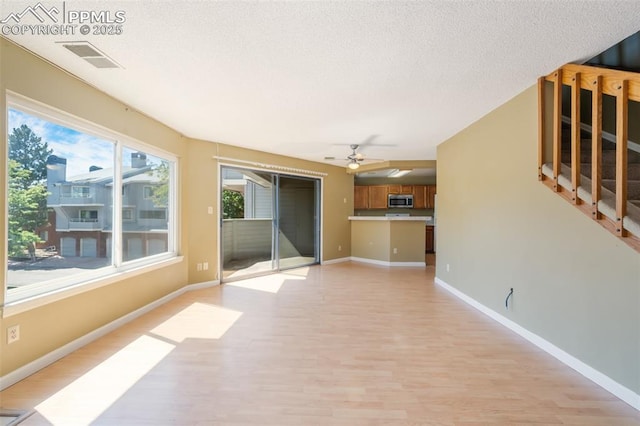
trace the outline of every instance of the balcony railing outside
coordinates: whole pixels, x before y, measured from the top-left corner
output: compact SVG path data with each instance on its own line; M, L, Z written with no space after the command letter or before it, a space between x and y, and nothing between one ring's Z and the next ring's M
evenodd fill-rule
M102 230L104 226L100 219L90 218L68 218L68 226L69 230Z

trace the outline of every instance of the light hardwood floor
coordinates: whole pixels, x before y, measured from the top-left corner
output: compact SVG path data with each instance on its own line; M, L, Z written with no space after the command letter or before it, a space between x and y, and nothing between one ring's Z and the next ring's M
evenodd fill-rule
M307 268L187 293L76 352L1 393L0 400L3 408L36 410L22 425L223 425L467 425L506 424L640 425L640 413L550 356L433 284L434 268L388 268L352 263Z

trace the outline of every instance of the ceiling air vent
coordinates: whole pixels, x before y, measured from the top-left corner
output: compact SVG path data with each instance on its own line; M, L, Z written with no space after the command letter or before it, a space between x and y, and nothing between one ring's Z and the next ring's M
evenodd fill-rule
M73 53L91 64L97 68L121 68L118 64L87 41L80 41L76 42L62 42L63 47L64 47Z

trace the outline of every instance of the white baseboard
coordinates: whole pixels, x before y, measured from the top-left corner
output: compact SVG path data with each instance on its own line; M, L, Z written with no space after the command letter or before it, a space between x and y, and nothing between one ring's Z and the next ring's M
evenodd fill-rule
M394 267L426 267L426 262L392 262L373 259L356 257L351 256L350 260L357 262L365 263L383 266Z
M197 290L201 289L208 288L220 285L220 280L213 280L211 281L207 281L199 283L191 284L185 287L184 288L184 292L189 291Z
M344 257L342 258L332 259L328 260L324 260L320 263L323 265L328 265L333 264L346 262L350 261L350 257Z
M218 280L188 285L146 305L109 323L31 362L11 372L4 376L0 377L0 391L1 391L35 373L40 370L99 338L152 310L189 291L191 291L219 285L221 281Z
M640 411L640 395L636 393L561 349L539 336L529 331L518 324L487 307L436 277L435 283L470 305L527 340L603 388L634 408Z

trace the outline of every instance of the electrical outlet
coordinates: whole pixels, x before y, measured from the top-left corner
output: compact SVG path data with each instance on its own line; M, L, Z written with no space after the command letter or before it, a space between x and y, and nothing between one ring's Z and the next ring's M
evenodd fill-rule
M397 254L398 252L397 248L393 248L393 254Z
M342 249L341 245L338 246L338 251L341 251Z
M446 272L449 272L450 270L450 265L448 264L446 264Z
M7 344L10 344L15 342L19 340L20 338L20 326L18 325L13 325L15 326L8 327L7 330Z
M212 206L208 206L207 211L208 214L211 215L213 214L213 208Z
M208 270L209 267L208 262L204 262L203 265L203 270L206 270L204 271Z
M197 263L196 267L197 271L202 271L203 266L202 263Z

